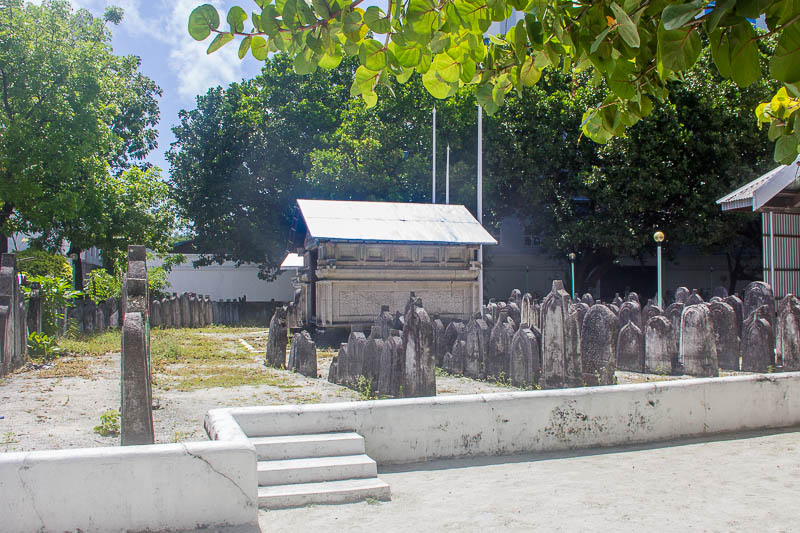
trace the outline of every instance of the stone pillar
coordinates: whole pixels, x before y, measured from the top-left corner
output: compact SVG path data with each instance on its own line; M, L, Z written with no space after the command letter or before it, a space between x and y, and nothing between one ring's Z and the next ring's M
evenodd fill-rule
M289 370L299 373L308 377L317 378L317 360L316 345L307 331L301 331L293 336L287 365Z
M381 336L384 340L388 338L390 329L392 329L394 318L390 311L390 306L386 305L382 305L379 315L375 319L374 325L380 328Z
M582 385L582 367L579 349L579 328L577 322L577 313L571 307L571 300L569 294L564 290L563 280L554 280L551 292L547 295L542 304L541 318L542 324L542 358L543 362L541 383L544 388L556 388L576 386Z
M434 351L436 363L436 366L441 367L443 363L444 354L448 351L447 349L445 335L445 327L441 319L437 316L435 316L432 322L434 341Z
M777 321L777 336L778 351L781 357L782 366L784 371L796 371L800 370L800 299L793 295L788 294L780 303Z
M206 324L209 325L215 324L214 323L212 311L212 306L211 302L210 295L205 295L204 306Z
M154 435L152 412L149 315L148 304L149 300L147 276L146 253L144 246L128 246L128 269L123 282L124 310L121 345L121 445L154 444Z
M366 338L364 334L360 332L351 331L347 343L347 356L345 361L339 360L340 382L351 387L355 387L358 381L358 377L363 375L364 365L364 351L366 343Z
M271 367L282 368L286 366L286 347L288 342L285 318L285 308L277 306L270 322L268 334L268 341L266 351L266 364Z
M689 375L707 377L717 377L719 372L717 352L714 337L713 324L710 313L706 304L698 304L694 305L687 305L684 309L681 320L680 343L679 349L684 372Z
M399 331L395 329L390 329L389 336L385 339L382 353L379 373L378 386L377 390L379 394L395 397L402 397L405 391L401 390L403 379L403 343Z
M513 385L518 387L527 388L537 383L540 371L539 358L539 347L537 339L530 327L521 326L514 335L511 341L509 367L509 377Z
M162 319L161 302L158 300L153 300L150 304L150 321L151 327L159 327L163 325Z
M719 366L723 369L730 370L739 370L740 340L736 320L736 314L733 308L722 301L715 301L708 304L714 331L715 344Z
M645 357L644 366L645 372L661 374L672 374L672 362L675 357L676 347L672 330L672 326L668 318L658 315L650 318L645 325Z
M180 296L180 315L181 327L186 328L191 327L191 320L190 297L187 292L183 292Z
M487 377L493 377L508 376L509 372L510 362L511 342L514 336L514 329L508 315L508 305L500 311L498 320L492 329L490 334L488 350L485 361L485 369Z
M486 377L484 364L488 348L490 333L489 327L483 319L478 319L472 318L467 324L465 329L464 338L466 351L463 366L463 374L468 377L482 379Z
M5 375L16 368L24 364L27 359L27 321L23 295L20 288L17 275L16 258L15 254L1 254L0 259L0 376Z
M753 310L743 324L741 347L742 358L741 369L747 372L767 372L770 366L774 366L775 334L771 323L768 319L771 315L770 305L766 304Z
M593 385L609 385L614 383L617 338L618 334L618 319L607 306L600 304L595 304L587 312L584 318L581 334L581 357L584 382Z
M404 370L403 391L405 397L436 396L436 391L433 328L430 318L422 305L421 299L417 299L411 307L405 318L405 327L403 333Z
M379 380L381 364L381 359L385 342L382 337L381 327L377 326L371 326L370 330L370 334L366 341L364 349L364 359L363 374L367 380L371 381L373 390L377 390Z

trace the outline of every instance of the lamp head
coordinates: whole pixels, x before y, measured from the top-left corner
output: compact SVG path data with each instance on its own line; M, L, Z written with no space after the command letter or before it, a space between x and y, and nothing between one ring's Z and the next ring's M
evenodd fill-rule
M656 231L653 236L654 240L656 243L660 243L664 241L665 237L664 233L661 231Z
M568 257L571 262L574 262L576 258L576 254L573 252L572 252L568 254Z

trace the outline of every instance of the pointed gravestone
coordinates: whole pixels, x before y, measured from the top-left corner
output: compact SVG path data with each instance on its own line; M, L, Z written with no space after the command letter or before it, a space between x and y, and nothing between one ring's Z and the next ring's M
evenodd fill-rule
M704 303L704 299L702 297L699 293L697 289L693 289L691 293L686 302L686 305L695 305L699 304Z
M423 307L421 300L417 298L406 316L406 326L403 332L403 352L404 356L403 381L404 397L436 396L434 341L432 321Z
M741 367L742 371L751 372L767 372L775 363L774 355L775 351L775 335L769 318L771 314L769 305L764 305L753 310L743 324L741 344L741 352L742 356Z
M433 333L434 351L436 366L441 367L445 353L447 352L445 337L445 327L441 319L436 315L432 321Z
M616 365L618 369L635 372L643 372L644 368L644 342L643 333L633 321L628 321L620 330L617 340L617 350Z
M551 292L545 298L542 304L542 377L540 381L544 388L553 388L578 386L582 384L582 369L579 348L579 328L577 322L577 313L572 305L570 297L564 288L563 280L554 280Z
M620 307L624 300L620 297L619 293L615 293L615 295L611 302L611 304L612 304L618 308Z
M764 282L760 282L756 281L749 284L746 288L744 293L743 308L743 317L745 321L757 308L767 305L767 313L763 318L767 319L772 324L774 324L773 315L774 317L774 310L772 306L774 305L773 291L770 285Z
M403 372L403 364L402 341L398 330L393 329L389 331L389 335L384 341L379 372L378 387L378 393L386 396L399 397L403 396L401 387Z
M522 298L522 302L520 306L520 327L529 327L535 325L535 314L534 303L532 297L529 293L525 293Z
M672 330L672 326L668 318L659 314L650 318L645 325L645 330L644 334L645 342L644 372L667 375L672 372L672 361L675 357L676 347L674 343L674 336Z
M539 349L538 342L535 335L531 329L523 326L519 328L512 338L510 350L509 367L509 377L513 385L519 387L526 388L536 384L538 380L538 376L540 372L539 363Z
M520 290L515 288L511 292L507 303L515 303L519 307L521 306L523 294Z
M680 371L680 363L678 355L680 344L680 336L681 320L685 304L675 302L677 303L670 304L665 311L665 315L669 320L672 327L673 341L673 345L676 349L674 354L675 356L672 363L672 369L674 373Z
M581 301L586 304L590 307L594 305L596 303L593 296L589 293L585 293L581 298Z
M776 338L778 349L784 371L796 371L800 370L800 299L789 293L780 303L777 319Z
M591 385L609 385L614 383L617 335L618 335L618 319L606 305L596 304L589 309L584 317L581 335L581 359L583 367L584 381Z
M513 322L513 326L514 332L520 326L521 322L521 311L518 305L514 302L510 302L506 307L509 319Z
M390 306L382 304L379 315L375 319L374 325L380 329L381 337L384 340L388 338L390 329L392 329L394 320L390 310Z
M340 383L353 387L358 383L358 378L363 375L364 363L364 351L366 343L366 337L362 332L352 331L348 337L346 356L345 361L339 360L339 371Z
M685 373L693 376L710 377L718 377L719 370L713 324L707 304L697 304L695 305L687 305L684 309L681 320L680 343L680 358Z
M271 367L278 368L284 367L286 362L286 349L288 341L288 335L285 320L285 308L281 307L276 307L269 326L266 353L266 364Z
M489 340L491 331L484 320L473 318L467 323L464 334L464 340L466 344L466 351L463 366L463 374L468 377L480 379L486 378L484 364L489 344Z
M336 384L342 384L343 382L341 375L345 372L341 370L348 359L347 352L347 343L341 343L336 356L334 356L329 367L328 378L328 382Z
M691 294L688 288L684 287L678 287L675 292L675 303L681 304L685 305Z
M657 306L653 299L649 299L647 304L642 310L641 316L642 324L644 325L654 316L658 316L664 314L661 308Z
M739 370L740 340L738 334L736 322L736 314L732 307L721 301L716 301L708 304L714 331L715 344L719 366L720 368L728 370Z
M372 326L364 348L364 361L363 374L367 380L373 384L373 388L377 388L380 373L381 359L385 342L382 337L381 328L378 326Z
M287 364L288 369L308 377L317 378L317 358L316 345L307 331L301 331L293 336Z
M734 294L724 298L723 302L731 306L733 309L736 315L737 335L741 338L742 329L742 325L745 317L744 318L743 302L738 296Z
M640 304L638 293L631 291L627 296L625 301L631 302L635 302L638 304Z
M150 305L150 319L151 327L159 327L163 325L162 321L162 317L161 302L158 300L153 300Z
M642 319L640 303L630 300L622 304L619 309L619 319L620 327L624 327L625 323L632 322L641 330Z
M454 320L448 324L445 330L445 346L446 352L451 352L452 354L454 344L459 337L463 332L465 328L465 326L462 322Z
M577 318L580 330L582 334L582 329L584 318L590 307L589 305L581 301L574 304L574 309L577 313Z
M511 343L514 333L514 329L509 324L508 320L507 309L503 309L500 314L499 319L492 330L490 336L488 350L485 362L486 377L494 377L507 376L509 372L509 362Z
M713 289L712 294L713 296L718 297L722 299L726 298L728 295L728 291L725 287L719 286L718 286Z

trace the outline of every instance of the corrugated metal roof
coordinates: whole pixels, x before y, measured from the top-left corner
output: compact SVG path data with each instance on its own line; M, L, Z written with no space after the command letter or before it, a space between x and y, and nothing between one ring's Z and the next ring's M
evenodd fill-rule
M798 164L800 164L800 156L791 165L782 165L759 177L720 199L715 202L725 211L749 208L753 211L760 209L776 195L791 185L798 179Z
M344 241L393 242L442 244L498 244L495 240L468 211L463 205L425 204L381 202L313 200L297 199L298 205L311 237L320 240Z
M296 253L288 253L281 264L280 267L281 270L289 270L294 269L303 268L304 264L304 260L302 256Z

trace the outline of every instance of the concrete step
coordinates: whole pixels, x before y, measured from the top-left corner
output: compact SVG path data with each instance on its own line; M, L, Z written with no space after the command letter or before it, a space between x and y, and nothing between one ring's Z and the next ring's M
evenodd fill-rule
M251 443L255 446L257 452L258 460L276 460L315 457L328 457L365 454L364 438L353 432L342 432L340 433L331 433L279 436L249 438Z
M257 466L259 486L267 486L340 480L375 477L377 476L376 462L364 454L344 456L258 461Z
M303 506L313 504L338 504L358 502L370 498L387 502L390 498L390 486L378 478L374 477L366 479L352 479L313 483L305 483L264 487L258 487L258 497L259 507L267 509L279 509Z

